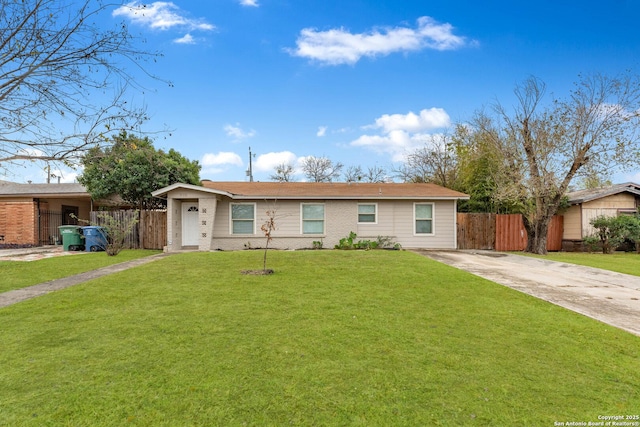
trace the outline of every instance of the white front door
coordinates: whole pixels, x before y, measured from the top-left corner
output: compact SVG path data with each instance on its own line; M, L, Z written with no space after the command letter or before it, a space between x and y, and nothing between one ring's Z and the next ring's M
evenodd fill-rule
M197 202L182 202L182 246L199 246L199 227L198 225L199 211Z

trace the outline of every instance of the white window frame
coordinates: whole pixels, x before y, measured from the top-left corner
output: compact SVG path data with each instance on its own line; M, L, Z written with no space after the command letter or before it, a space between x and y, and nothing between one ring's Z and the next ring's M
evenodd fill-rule
M229 235L241 236L256 235L256 203L229 203ZM237 205L249 205L253 206L253 219L250 220L246 219L239 219L233 220L233 206ZM234 221L252 221L253 225L251 233L234 233Z
M357 223L359 224L368 225L374 225L378 223L378 204L376 203L358 203L358 209L357 216L358 214L358 219ZM360 220L360 216L359 207L361 206L374 206L374 221L370 222L361 222ZM372 215L370 214L365 214L368 215Z
M415 202L413 205L413 226L414 236L431 236L435 235L435 203L431 202ZM417 218L416 215L417 206L419 205L431 205L431 218ZM418 220L431 220L431 233L418 233L416 224Z
M304 235L310 235L314 236L324 235L326 231L326 208L325 203L300 203L300 233ZM305 220L304 215L304 206L323 206L322 229L322 233L305 233L304 229L304 225L305 221L314 221L319 221L319 219L307 219Z

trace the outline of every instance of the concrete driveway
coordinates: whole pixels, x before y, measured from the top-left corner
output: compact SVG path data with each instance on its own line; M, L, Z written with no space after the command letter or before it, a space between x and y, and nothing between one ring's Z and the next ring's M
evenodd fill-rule
M487 279L590 317L640 336L640 277L598 269L511 254L475 250L463 251L419 251L420 254Z

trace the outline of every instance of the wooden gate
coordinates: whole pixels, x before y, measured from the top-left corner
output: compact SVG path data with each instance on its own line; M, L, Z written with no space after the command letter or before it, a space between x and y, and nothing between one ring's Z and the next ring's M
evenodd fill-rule
M496 216L496 240L495 251L521 251L525 249L527 244L527 234L523 224L522 215L518 214L505 214Z
M139 246L144 249L163 249L167 244L167 211L140 211L139 236L140 239Z
M462 213L457 213L457 233L458 249L475 249L492 250L495 248L496 234L496 215L488 213L476 213L472 214Z

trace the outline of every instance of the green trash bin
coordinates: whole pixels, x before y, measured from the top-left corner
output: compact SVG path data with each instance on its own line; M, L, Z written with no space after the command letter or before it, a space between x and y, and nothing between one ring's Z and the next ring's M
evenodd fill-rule
M60 234L62 238L63 248L64 251L83 251L85 248L85 239L82 233L82 228L78 226L72 225L58 226Z

